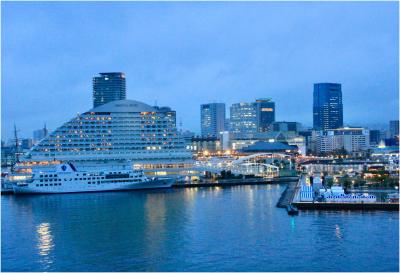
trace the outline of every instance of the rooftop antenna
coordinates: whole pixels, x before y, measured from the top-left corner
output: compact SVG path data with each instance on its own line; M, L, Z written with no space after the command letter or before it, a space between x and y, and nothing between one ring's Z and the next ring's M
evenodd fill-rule
M155 99L154 105L157 106L157 99Z

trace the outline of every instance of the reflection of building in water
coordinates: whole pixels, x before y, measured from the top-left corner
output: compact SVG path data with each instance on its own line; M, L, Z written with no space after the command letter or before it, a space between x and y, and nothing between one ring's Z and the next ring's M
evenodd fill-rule
M50 229L50 224L48 223L41 223L41 224L37 226L37 232L39 241L37 247L39 251L39 255L43 256L47 256L53 248L54 247L53 240Z

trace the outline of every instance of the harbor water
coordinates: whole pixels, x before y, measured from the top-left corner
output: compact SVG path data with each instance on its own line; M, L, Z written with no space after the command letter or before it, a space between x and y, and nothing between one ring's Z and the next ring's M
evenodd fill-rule
M298 216L288 216L286 210L275 207L285 185L256 185L222 188L185 188L142 191L22 196L7 195L1 197L1 246L1 271L399 271L399 212L373 211L369 212L351 211L301 211Z

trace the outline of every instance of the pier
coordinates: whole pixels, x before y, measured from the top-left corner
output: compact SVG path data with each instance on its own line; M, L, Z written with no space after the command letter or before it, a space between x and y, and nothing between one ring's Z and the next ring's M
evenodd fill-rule
M288 183L293 183L298 181L298 176L289 176L287 177L264 178L257 178L235 179L229 179L214 181L204 181L193 183L177 183L172 186L174 188L182 188L205 187L226 187L244 185L262 185L269 184Z
M302 182L302 178L296 183L291 183L296 185L290 189L290 183L282 195L277 205L279 207L284 208L290 205L300 210L362 210L369 211L373 210L392 211L399 211L399 203L383 202L336 202L316 201L314 196L313 201L301 201L300 194ZM287 201L289 198L289 202Z

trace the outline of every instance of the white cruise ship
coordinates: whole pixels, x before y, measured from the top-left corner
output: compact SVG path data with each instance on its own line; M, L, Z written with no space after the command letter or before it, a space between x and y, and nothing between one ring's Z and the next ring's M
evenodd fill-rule
M111 169L107 170L101 168L88 171L79 171L72 163L58 164L54 170L38 171L33 172L31 177L25 180L13 183L13 190L15 194L57 193L89 192L108 191L131 190L142 189L165 188L171 187L174 181L172 178L159 178L149 179L144 175L142 170L125 169L115 170Z

